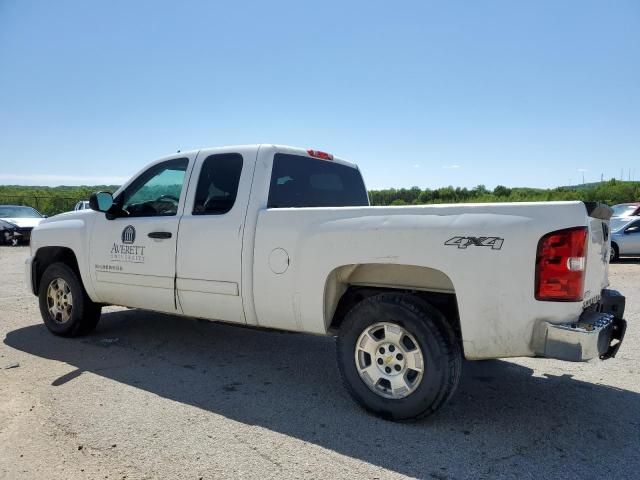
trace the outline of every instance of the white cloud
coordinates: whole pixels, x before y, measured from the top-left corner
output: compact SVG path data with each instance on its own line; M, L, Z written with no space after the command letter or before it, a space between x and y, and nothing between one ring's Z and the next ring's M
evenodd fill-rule
M448 169L457 169L462 168L461 165L455 164L451 164L453 165L446 165L441 168Z
M414 168L421 168L421 165L419 164L414 164Z
M0 184L34 185L45 186L74 185L122 185L129 177L113 176L85 176L67 175L45 174L27 174L25 175L0 173Z

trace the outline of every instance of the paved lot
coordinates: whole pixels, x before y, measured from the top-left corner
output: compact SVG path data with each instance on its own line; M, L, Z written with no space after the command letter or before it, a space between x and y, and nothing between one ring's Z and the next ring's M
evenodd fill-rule
M35 299L22 288L22 265L28 249L0 247L0 479L143 478L390 478L411 477L445 479L482 478L639 478L640 467L640 258L611 266L612 285L628 295L627 316L630 324L626 340L615 360L582 364L536 359L466 363L460 389L447 407L434 417L414 424L390 423L368 415L353 404L341 386L334 360L334 341L328 338L262 331L133 310L108 308L95 334L81 339L60 339L49 334L41 322Z

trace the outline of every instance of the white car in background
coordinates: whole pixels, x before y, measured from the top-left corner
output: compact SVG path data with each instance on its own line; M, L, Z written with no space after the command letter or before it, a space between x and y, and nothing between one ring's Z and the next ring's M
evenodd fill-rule
M640 202L634 202L630 203L615 204L611 207L613 211L612 218L620 217L625 218L636 216L640 216Z
M640 256L640 217L622 217L611 219L611 239L610 262L618 260L620 256Z
M20 242L28 243L30 239L32 229L38 225L45 217L36 210L31 207L26 206L8 205L0 205L0 220L16 226L17 227L16 231L20 236Z
M640 202L636 202L634 203L620 203L611 207L613 211L610 222L611 231L614 232L620 229L626 225L632 220L636 219L640 219Z
M78 201L74 207L74 211L90 209L88 200L85 201Z

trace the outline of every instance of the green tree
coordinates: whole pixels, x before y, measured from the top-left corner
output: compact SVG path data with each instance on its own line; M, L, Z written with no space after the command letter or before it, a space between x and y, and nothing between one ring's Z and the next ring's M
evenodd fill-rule
M493 192L493 194L499 197L508 197L511 193L511 189L501 185L497 185L499 186L496 186Z

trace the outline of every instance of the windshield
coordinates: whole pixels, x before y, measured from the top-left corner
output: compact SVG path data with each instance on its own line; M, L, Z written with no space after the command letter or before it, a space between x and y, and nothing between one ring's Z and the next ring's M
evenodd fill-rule
M42 215L34 209L30 207L20 206L0 206L0 218L42 218Z
M638 207L638 205L619 204L621 205L616 205L612 207L613 211L613 215L611 215L615 217L626 216L633 214L634 212Z

